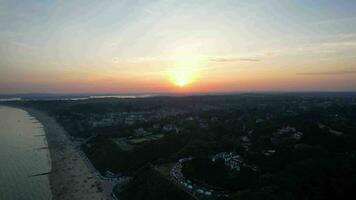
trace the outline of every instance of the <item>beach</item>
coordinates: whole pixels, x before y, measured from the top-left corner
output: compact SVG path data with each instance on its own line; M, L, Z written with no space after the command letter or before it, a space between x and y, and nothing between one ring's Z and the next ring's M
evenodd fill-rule
M52 169L49 175L50 184L53 197L53 200L105 200L112 199L111 194L113 184L101 179L97 171L92 169L87 162L80 149L80 145L74 143L63 128L56 121L56 120L44 112L34 109L26 107L20 107L34 117L43 124L47 138L48 146L50 153Z

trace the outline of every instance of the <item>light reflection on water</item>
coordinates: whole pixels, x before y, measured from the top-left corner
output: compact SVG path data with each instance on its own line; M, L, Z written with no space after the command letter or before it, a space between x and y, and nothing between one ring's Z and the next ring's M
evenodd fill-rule
M40 149L43 147L47 147L47 143L42 126L38 121L23 110L15 108L0 106L0 199L8 200L48 200L52 198L50 189L48 175L31 177L29 176L49 172L51 168L50 159L48 149Z

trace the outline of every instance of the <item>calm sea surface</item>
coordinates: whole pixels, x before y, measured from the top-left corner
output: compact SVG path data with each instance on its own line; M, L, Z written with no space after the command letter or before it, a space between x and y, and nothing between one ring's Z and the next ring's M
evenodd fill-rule
M0 106L0 200L48 200L52 198L49 183L48 175L34 176L33 175L49 172L51 168L50 159L48 149L43 149L43 147L47 147L47 144L42 125L25 111L20 109L2 106Z

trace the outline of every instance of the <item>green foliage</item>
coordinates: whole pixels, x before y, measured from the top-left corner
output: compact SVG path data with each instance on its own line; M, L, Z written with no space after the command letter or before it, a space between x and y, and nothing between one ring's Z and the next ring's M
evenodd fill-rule
M257 179L257 174L249 168L245 167L241 167L241 170L239 171L234 170L225 165L223 160L219 160L213 163L210 159L194 159L190 161L184 163L183 168L183 173L185 177L200 184L216 190L227 190L232 191L245 189L252 186L256 183Z
M327 199L351 199L347 196L353 196L356 177L356 108L354 99L342 95L330 96L311 94L243 94L236 95L177 97L159 97L136 99L101 99L78 101L47 101L21 102L21 106L29 106L46 111L57 119L72 136L85 138L94 135L99 135L83 146L84 151L97 169L104 173L108 170L119 173L136 174L138 170L150 163L157 164L176 161L180 158L190 156L206 158L217 153L225 151L237 151L244 159L246 163L258 166L259 172L256 174L243 167L240 173L232 173L220 163L213 164L204 160L188 163L184 168L184 173L191 179L201 184L213 185L218 188L231 191L231 199L241 200L260 199L306 199L310 200ZM164 179L160 178L151 170L146 169L139 171L133 183L121 195L127 199L190 199L180 193ZM107 127L92 128L88 122L89 116L95 115L99 116L116 112L134 112L148 111L158 115L171 111L178 114L126 127L120 124ZM160 140L140 143L130 152L120 150L111 139L131 135L133 131L139 127L166 136ZM277 130L287 126L293 126L304 135L298 141L289 135L278 135ZM159 128L153 129L152 125L156 123L160 125L175 124L180 130L180 134L165 133ZM202 121L208 124L208 128L201 128L198 124ZM272 155L266 156L264 152L272 149L276 152ZM248 137L250 141L241 141L242 136ZM336 134L330 130L336 130L343 134ZM257 123L256 119L263 119L263 122ZM192 116L195 120L185 120ZM325 127L319 126L324 123Z
M182 137L175 135L171 135L163 138L159 140L147 142L141 145L136 147L133 151L122 151L110 138L99 136L91 140L87 145L83 145L83 149L96 168L103 174L108 170L119 173L131 173L145 165L149 162L160 162L172 160L176 160L176 152L180 150L187 142L186 137Z
M194 200L191 196L182 190L165 178L160 174L149 166L146 166L137 173L134 179L130 184L126 186L123 192L116 194L123 200L151 200L155 199L164 200Z

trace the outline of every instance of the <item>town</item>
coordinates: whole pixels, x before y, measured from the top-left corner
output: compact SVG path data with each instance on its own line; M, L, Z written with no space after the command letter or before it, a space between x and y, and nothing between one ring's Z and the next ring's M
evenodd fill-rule
M153 97L130 99L120 99L110 98L79 100L28 101L19 103L23 106L31 107L48 112L63 126L70 136L80 147L88 161L102 177L117 183L113 191L113 196L128 200L141 199L278 199L302 199L312 196L314 200L329 195L331 186L341 198L348 194L355 180L356 126L356 99L354 94L322 94L318 95L302 94L252 94L173 97ZM326 178L325 174L331 174L332 179ZM308 185L312 180L314 184Z

